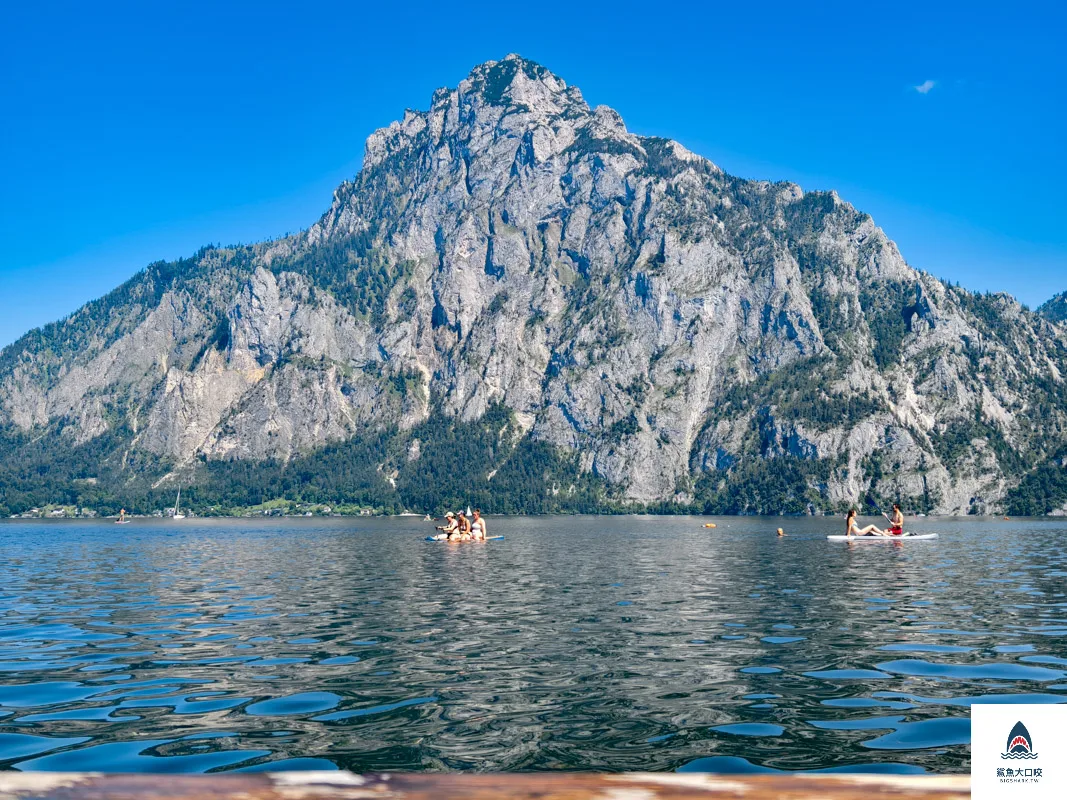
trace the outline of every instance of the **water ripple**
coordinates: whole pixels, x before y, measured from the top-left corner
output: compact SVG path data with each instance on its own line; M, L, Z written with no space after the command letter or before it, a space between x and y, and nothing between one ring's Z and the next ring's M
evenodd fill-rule
M712 531L693 518L595 518L494 519L505 540L476 548L446 548L422 543L427 527L411 519L134 522L117 530L108 523L0 523L0 768L172 772L281 769L426 770L636 770L960 772L969 769L967 707L977 702L1067 703L1066 522L921 520L941 537L923 547L828 548L826 519L728 519ZM784 545L773 533L780 525L791 532Z

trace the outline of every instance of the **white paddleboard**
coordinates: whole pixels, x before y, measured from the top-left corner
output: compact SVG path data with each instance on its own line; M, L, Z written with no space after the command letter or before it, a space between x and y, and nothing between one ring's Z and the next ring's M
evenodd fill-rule
M905 533L901 535L880 536L876 535L850 536L840 535L829 535L825 538L832 541L879 541L883 542L909 540L930 540L938 538L938 533L918 534Z
M448 542L447 538L438 538L429 536L424 539L429 542ZM504 539L504 535L495 536L488 537L483 541L495 541ZM467 540L470 541L482 541L480 540Z

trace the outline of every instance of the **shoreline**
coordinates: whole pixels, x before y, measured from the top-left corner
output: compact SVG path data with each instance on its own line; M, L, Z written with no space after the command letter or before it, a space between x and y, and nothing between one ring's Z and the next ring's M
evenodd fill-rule
M239 513L197 514L186 512L182 520L175 520L168 514L125 514L128 522L184 522L202 520L269 520L386 519L407 520L426 523L443 521L443 515L426 519L426 515L412 512L394 514L384 513L306 513L287 514L256 512ZM645 518L656 519L688 518L706 520L793 519L797 520L818 519L834 520L843 518L843 513L809 514L710 514L680 511L676 513L640 511L626 512L603 512L509 513L483 513L486 518L598 518L611 517L635 519ZM908 519L962 521L1063 521L1067 514L1054 514L1024 516L986 515L928 515L904 514ZM0 523L35 522L92 522L116 524L119 515L72 515L26 514L0 517ZM880 519L878 514L863 514L860 519Z

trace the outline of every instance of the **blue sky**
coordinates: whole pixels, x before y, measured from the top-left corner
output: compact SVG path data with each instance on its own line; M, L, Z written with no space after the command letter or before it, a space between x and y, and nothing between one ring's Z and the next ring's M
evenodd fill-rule
M1067 286L1067 66L1058 51L1067 39L1067 14L1060 3L945 3L649 2L428 3L254 2L58 3L42 1L0 11L0 287L0 346L106 292L151 261L188 255L204 244L254 241L307 227L328 206L333 186L358 171L364 140L371 131L401 116L405 107L426 108L435 87L456 85L475 64L515 51L536 60L581 89L589 103L614 106L636 133L670 136L739 176L796 181L807 189L834 188L885 228L911 264L974 289L1009 291L1033 307Z

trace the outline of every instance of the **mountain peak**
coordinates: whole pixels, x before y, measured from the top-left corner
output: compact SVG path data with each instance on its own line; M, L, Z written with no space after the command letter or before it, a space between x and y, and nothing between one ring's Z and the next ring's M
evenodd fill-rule
M593 116L577 87L571 86L542 65L514 53L498 61L488 61L475 67L456 89L440 88L435 91L428 112L408 111L402 119L374 132L367 141L363 165L375 165L390 155L410 147L421 134L435 139L443 133L480 128L484 131L494 131L505 117L511 118L503 127L515 130L524 129L560 118L575 120ZM602 113L598 110L598 116L615 118L610 127L621 128L621 120L615 112L608 110Z
M570 86L562 79L540 64L513 53L498 61L489 61L475 67L460 85L458 91L461 96L476 97L486 105L512 107L522 110L561 113L572 104L579 103L584 111L588 110L578 89Z
M474 91L480 94L486 102L495 105L505 104L511 97L512 93L517 91L521 94L525 84L532 82L541 84L553 94L563 93L567 87L565 82L546 68L533 61L512 53L497 61L488 61L473 68L465 82L469 85L468 91Z

